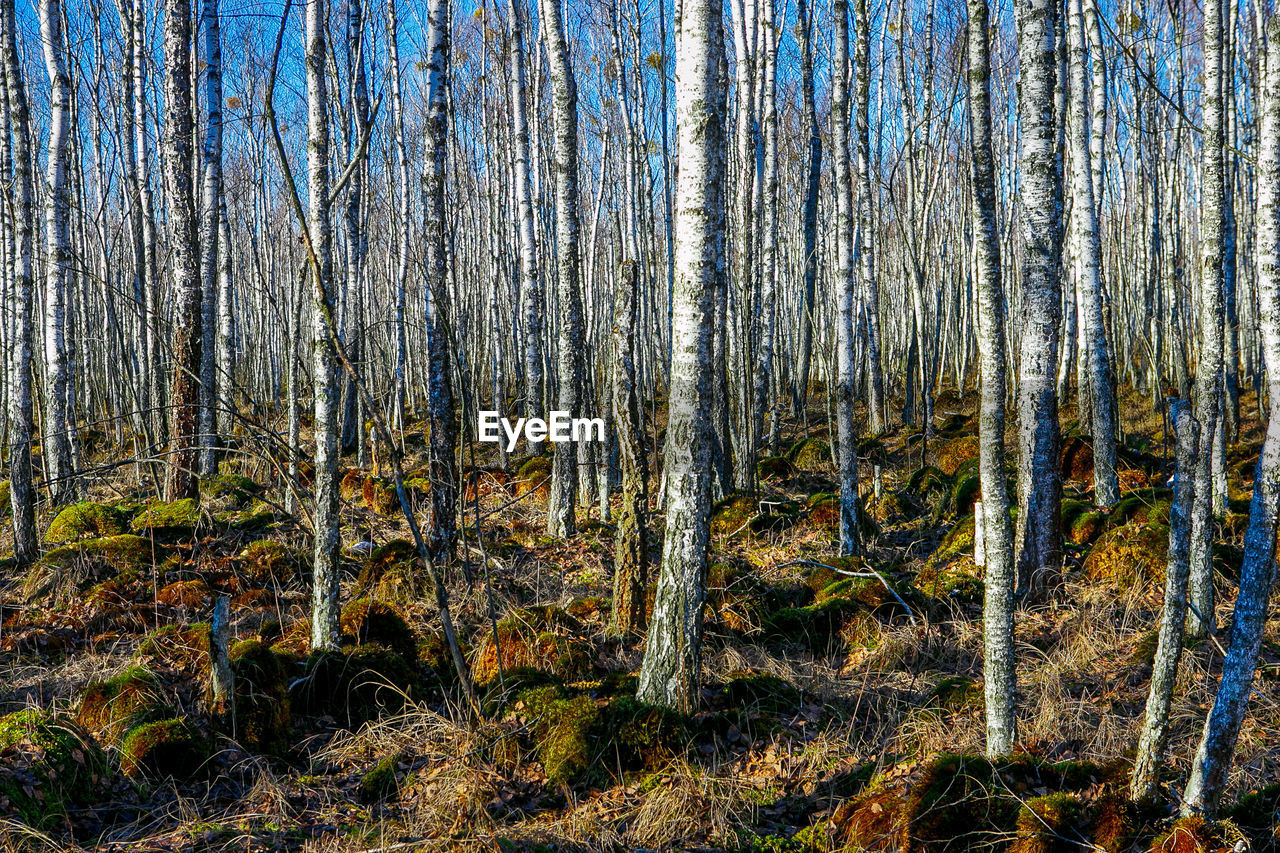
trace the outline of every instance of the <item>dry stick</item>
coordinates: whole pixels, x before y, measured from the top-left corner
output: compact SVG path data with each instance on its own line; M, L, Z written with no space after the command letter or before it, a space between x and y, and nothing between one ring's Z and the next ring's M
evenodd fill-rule
M476 698L468 667L458 642L451 616L447 590L444 586L426 546L411 507L405 487L399 452L377 406L355 370L338 335L329 305L323 300L317 300L327 333L340 363L349 376L373 418L376 436L387 447L387 458L391 465L394 483L401 510L411 530L421 561L434 588L437 606L440 612L443 630L464 695L471 710L478 717L482 717L482 711ZM266 89L265 112L271 127L275 152L280 162L289 203L300 224L312 274L318 279L320 270L315 248L280 134L274 108L273 97L279 57L292 0L285 0ZM367 150L367 134L357 157Z
M799 565L804 565L821 568L825 568L847 577L872 578L878 579L884 587L904 608L913 626L918 626L918 622L913 612L906 602L887 582L881 574L873 569L861 572L852 571L811 560L798 559L781 564L776 568L784 568Z

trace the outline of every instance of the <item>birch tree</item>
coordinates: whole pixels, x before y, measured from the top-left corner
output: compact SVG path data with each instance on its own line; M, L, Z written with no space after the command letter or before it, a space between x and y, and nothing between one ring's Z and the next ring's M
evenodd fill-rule
M678 171L675 233L677 238L670 405L665 452L666 476L666 532L653 616L640 673L637 699L688 713L697 707L701 660L702 618L709 529L710 495L710 454L707 407L710 396L712 298L723 244L723 155L722 69L723 41L719 0L685 0L677 44L676 94Z
M1000 239L996 205L995 169L991 138L989 12L987 0L968 0L968 91L970 134L970 168L973 187L974 253L981 381L979 461L985 553L984 596L984 682L987 724L986 753L992 757L1012 754L1016 736L1013 596L1014 592L1013 538L1005 464L1005 421L1007 373L1005 347L1005 302L1000 261Z
M202 32L206 121L202 158L199 246L200 283L202 290L200 385L202 404L200 409L199 442L201 449L199 472L202 477L217 473L214 449L217 443L218 411L224 404L219 401L219 393L229 379L218 375L219 338L220 256L230 250L226 246L220 250L222 207L220 202L222 151L222 76L220 14L220 0L202 0L200 22Z
M1205 724L1182 799L1183 813L1214 811L1224 788L1251 690L1267 617L1275 572L1277 513L1280 508L1280 49L1280 15L1272 14L1266 24L1268 47L1266 51L1260 113L1256 203L1257 238L1255 255L1260 334L1267 373L1267 429L1258 461L1238 590L1217 693ZM1205 483L1197 476L1196 489Z
M579 277L580 230L578 179L577 85L570 59L561 11L563 0L541 0L541 29L546 46L554 94L553 103L555 134L555 209L559 313L558 344L557 409L575 417L580 416L584 381L582 350L584 328ZM547 532L553 536L571 536L575 531L575 507L577 499L577 449L572 443L562 442L554 445Z
M1023 313L1017 399L1020 456L1018 478L1020 512L1018 526L1020 584L1034 590L1060 568L1061 538L1060 521L1061 475L1059 465L1059 433L1056 376L1061 289L1058 265L1062 243L1062 169L1056 151L1058 129L1053 96L1057 78L1056 35L1057 5L1049 0L1020 0L1015 5L1019 60L1018 111L1021 133L1018 158L1021 175L1019 228L1022 247L1019 275L1023 285Z
M14 557L19 566L26 566L40 556L35 516L36 497L31 450L35 430L32 383L34 316L36 310L33 262L35 205L29 110L17 40L17 21L13 0L0 0L0 47L8 106L9 126L5 131L11 143L15 240L13 261L14 331L10 366L9 417L11 430L9 460L10 492L14 538Z

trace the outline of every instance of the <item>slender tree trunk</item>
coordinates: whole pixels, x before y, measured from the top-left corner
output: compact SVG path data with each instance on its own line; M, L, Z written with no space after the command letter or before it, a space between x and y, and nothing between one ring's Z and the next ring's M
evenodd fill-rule
M1069 0L1070 62L1072 120L1070 130L1073 202L1073 258L1080 297L1080 318L1085 344L1083 356L1088 360L1094 465L1094 497L1097 507L1110 507L1120 499L1116 465L1116 409L1109 343L1104 322L1102 286L1102 249L1092 159L1094 155L1090 141L1090 116L1087 99L1086 52L1086 32L1082 0ZM1092 133L1102 135L1106 127L1094 127ZM1094 55L1093 61L1101 65L1103 57Z
M1206 721L1183 797L1183 813L1214 810L1223 790L1248 701L1269 608L1269 601L1275 573L1277 512L1280 501L1280 50L1280 16L1272 14L1267 23L1268 44L1273 47L1266 52L1258 150L1256 279L1261 340L1267 371L1267 431L1258 462L1238 592L1218 691Z
M40 556L35 517L36 494L32 468L31 449L35 430L32 391L33 346L35 302L33 255L35 209L33 163L30 141L29 110L17 40L17 25L14 0L3 0L0 4L0 25L6 90L13 164L13 218L16 232L14 244L13 287L15 316L8 408L10 432L9 474L14 536L14 557L21 568Z
M583 355L584 327L579 278L580 234L578 176L577 90L562 18L562 0L543 0L541 29L546 43L554 95L557 270L560 320L558 340L558 390L557 409L575 417L580 416L584 381ZM551 536L570 537L575 531L575 507L577 499L577 447L570 441L554 444L547 531Z
M70 164L69 160L71 87L66 65L66 54L60 0L40 0L37 7L46 68L50 83L50 132L47 152L45 218L46 262L44 342L46 375L44 460L51 499L55 505L73 501L78 492L72 458L70 422L75 413L68 411L68 393L71 379L66 340L66 314L68 279L72 262L70 238Z
M426 142L427 169L423 181L427 281L426 332L428 337L429 409L431 432L429 443L429 474L431 485L431 515L428 527L428 543L432 561L438 564L452 560L456 547L456 509L459 477L456 458L458 429L450 367L450 344L445 323L448 309L448 241L445 202L446 161L448 144L448 104L450 29L449 0L431 0L428 9L428 111Z
M869 143L870 29L866 0L854 0L853 7L855 22L855 123L854 128L859 189L858 228L861 239L860 251L857 260L860 268L863 300L861 309L865 326L870 431L873 436L881 434L885 428L884 380L881 359L881 334L879 312L879 285L875 271L874 200Z
M797 31L800 44L800 78L802 105L802 126L809 132L809 145L802 213L803 243L803 284L799 323L800 339L797 359L794 406L795 414L800 414L808 399L818 262L817 239L817 226L822 153L822 140L818 124L814 95L814 78L812 44L812 20L808 0L797 0Z
M217 444L218 410L222 405L221 387L217 373L219 272L220 253L229 254L230 247L220 247L222 134L222 83L220 17L220 0L202 0L201 25L203 34L206 123L203 154L199 241L200 280L203 291L200 377L202 397L199 428L201 453L198 468L202 477L216 474L215 448Z
M1012 754L1016 737L1015 694L1013 534L1005 466L1005 421L1007 373L1005 347L1005 301L1001 274L994 163L991 135L989 17L988 0L968 0L968 85L975 244L974 253L981 381L979 462L983 512L981 518L985 556L984 595L984 674L987 726L987 754L992 757Z
M836 387L837 453L840 493L839 548L842 555L855 554L860 548L859 532L858 471L853 415L855 384L854 354L856 301L854 227L854 210L849 149L849 101L847 83L849 60L848 5L846 0L833 0L834 29L833 36L831 131L836 189L836 244L837 264L835 290L837 303L836 356L837 368Z
M308 150L309 234L315 254L309 269L313 310L314 460L314 544L311 649L336 649L339 637L340 551L340 528L338 482L340 394L334 343L329 329L335 303L333 281L329 130L327 82L326 0L307 0L305 12L306 53L305 58L308 99Z
M408 347L405 319L406 287L410 261L410 209L408 159L405 142L404 111L398 41L397 0L387 0L387 44L390 78L393 144L398 193L397 200L397 238L395 266L395 354L393 400L394 419L393 427L403 431L405 421L406 391L406 373L408 357Z
M514 150L514 194L516 209L519 259L521 314L524 324L524 345L525 397L522 410L526 417L541 416L546 399L544 370L543 335L543 289L538 270L530 173L530 136L525 100L526 80L526 61L520 0L511 0L508 17L511 73L511 119Z
M637 332L636 306L638 295L638 271L636 262L628 260L621 264L614 302L613 329L614 358L612 384L614 418L622 475L622 492L618 517L614 567L613 630L624 635L643 629L645 622L645 594L648 578L647 508L648 504L648 467L642 408L637 386L635 343Z
M654 611L636 695L642 701L688 712L696 709L700 676L702 626L710 510L710 425L707 418L711 375L712 299L721 256L723 236L723 129L721 59L724 50L719 0L684 0L677 54L677 109L679 167L675 232L677 236L670 405L666 443L666 532Z
M1169 712L1183 642L1189 568L1191 531L1190 518L1195 487L1194 466L1198 450L1199 430L1187 401L1173 402L1170 413L1177 440L1174 499L1170 516L1170 532L1164 601L1144 721L1131 780L1130 792L1135 801L1150 803L1155 801L1158 792L1159 772L1164 759Z
M1057 5L1049 0L1021 0L1016 6L1019 57L1018 108L1021 130L1019 158L1021 206L1019 222L1022 244L1019 272L1023 287L1023 319L1017 400L1020 450L1018 487L1021 510L1018 522L1020 584L1034 592L1060 567L1061 542L1060 519L1061 479L1059 460L1058 402L1055 379L1061 294L1060 261L1062 242L1062 170L1057 150L1058 132L1054 96L1057 79L1056 25Z
M1195 376L1195 415L1204 439L1202 451L1197 457L1195 498L1193 508L1187 632L1191 637L1203 637L1215 631L1212 555L1213 519L1212 447L1221 402L1223 323L1222 290L1224 216L1223 128L1222 0L1211 0L1204 4L1204 60L1203 137L1200 203L1200 250L1201 284L1199 306L1201 329L1200 350Z

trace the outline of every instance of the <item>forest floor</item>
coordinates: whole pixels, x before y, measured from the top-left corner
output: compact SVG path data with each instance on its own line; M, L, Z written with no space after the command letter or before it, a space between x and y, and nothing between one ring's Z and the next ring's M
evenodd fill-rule
M3 569L0 699L0 850L699 850L798 851L841 849L1197 851L1280 850L1280 613L1269 623L1256 688L1233 767L1224 822L1174 822L1171 810L1138 811L1123 797L1146 698L1167 546L1169 468L1161 422L1141 396L1124 398L1123 502L1105 514L1090 507L1091 452L1064 411L1066 567L1043 598L1017 611L1019 755L995 764L983 760L981 570L974 565L972 505L977 493L974 399L951 394L937 400L937 433L922 461L919 431L900 426L866 451L865 490L875 461L883 467L880 498L868 498L865 560L835 559L835 481L819 400L807 425L787 420L777 455L761 461L759 495L732 497L715 508L700 712L686 719L636 704L633 691L644 645L609 635L613 528L580 514L580 534L566 541L544 537L547 459L480 457L467 498L462 562L448 570L450 593L486 717L468 726L444 647L433 597L419 574L386 480L354 468L344 473L343 650L307 655L309 596L305 519L290 516L270 462L247 453L228 458L197 504L156 504L132 467L93 481L87 502L47 519L46 556L26 572ZM1186 648L1178 678L1165 780L1170 799L1179 791L1216 685L1223 650L1213 641ZM1239 442L1229 448L1231 504L1216 541L1220 626L1230 619L1252 470L1261 438L1249 396ZM237 698L234 721L211 714L207 698L209 613L215 593L231 594ZM422 464L422 429L407 435L412 466ZM654 519L652 577L660 554L661 518Z

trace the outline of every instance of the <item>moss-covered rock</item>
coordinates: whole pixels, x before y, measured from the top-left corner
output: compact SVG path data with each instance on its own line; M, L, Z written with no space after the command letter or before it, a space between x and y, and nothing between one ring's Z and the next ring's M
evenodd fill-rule
M1166 526L1131 523L1109 531L1097 540L1084 561L1084 575L1091 580L1106 583L1122 590L1138 587L1150 591L1163 585L1166 567L1169 530Z
M769 615L763 625L765 636L771 643L800 647L819 655L825 654L833 650L844 629L856 620L861 624L860 612L854 604L842 598L835 598L813 605L797 607L785 607Z
M136 665L106 680L92 683L86 687L75 712L75 723L96 734L108 743L115 743L126 731L143 722L154 719L164 711L159 684L152 672Z
M28 601L38 601L54 606L60 606L84 597L83 593L102 581L119 576L136 576L164 552L144 538L128 534L79 541L50 550L31 566L21 581L20 591Z
M807 473L824 473L832 467L830 445L825 440L818 438L807 438L796 442L791 448L787 455L796 468Z
M231 647L229 655L235 679L234 736L246 747L259 752L282 753L288 749L291 716L288 683L289 673L282 659L262 640L254 638L240 641Z
M1093 543L1109 524L1109 512L1095 509L1087 502L1076 500L1064 500L1061 505L1061 520L1064 537L1071 543L1082 546L1087 546Z
M975 542L975 521L972 514L958 521L948 532L933 553L926 562L926 568L941 565L953 559L967 555L972 555Z
M236 506L244 506L263 494L264 487L246 476L232 472L226 472L200 480L199 489L202 499L221 502Z
M416 636L398 609L385 602L364 598L350 602L341 612L339 624L343 642L355 646L374 643L391 648L409 663L416 663L418 658L418 644Z
M1029 798L1018 812L1015 827L1016 836L1010 849L1011 853L1074 853L1080 849L1080 842L1071 837L1074 831L1082 822L1083 805L1077 795L1061 792Z
M795 466L784 456L768 456L757 462L756 471L759 480L784 480L795 475Z
M536 491L540 497L547 497L550 492L551 464L550 458L543 456L534 456L526 461L518 468L514 481L515 496L522 496L532 491Z
M136 533L149 533L159 536L181 537L190 535L200 523L201 515L200 505L196 499L184 498L170 502L154 502L132 519L131 528Z
M128 530L129 517L128 513L115 506L91 502L81 502L63 508L53 520L45 534L45 541L50 544L62 544L88 538L113 537L124 533Z
M710 520L710 531L713 536L721 537L730 536L748 531L751 521L759 515L759 504L754 496L742 494L728 496L713 507Z
M35 830L48 830L64 820L69 806L90 804L100 795L107 769L102 751L88 734L72 724L58 720L39 710L28 709L0 717L0 811L7 811Z
M588 768L593 749L589 734L600 718L600 709L595 700L585 695L565 698L558 687L547 686L528 689L519 696L516 709L524 710L531 719L530 725L536 747L537 756L549 781L556 784L565 784Z
M356 726L383 715L398 713L417 695L418 679L414 667L393 650L373 643L330 652L314 651L302 665L302 676L290 685L291 710L308 715L329 715L343 725Z
M121 773L132 779L191 778L202 770L210 754L210 748L206 739L189 724L178 718L169 718L139 725L130 730L121 743L119 756Z

